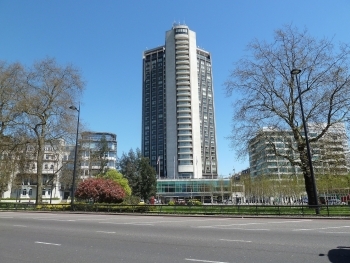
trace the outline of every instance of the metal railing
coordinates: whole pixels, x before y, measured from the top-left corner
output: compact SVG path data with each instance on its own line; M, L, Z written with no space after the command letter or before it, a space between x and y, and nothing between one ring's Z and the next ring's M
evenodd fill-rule
M72 206L69 204L38 204L38 205L31 203L0 203L0 211L69 211L92 212L117 213L132 213L155 214L169 214L192 215L215 215L238 216L303 216L332 217L350 217L350 205L320 205L316 206L302 205L260 205L255 204L245 205L145 205L130 205L108 204L101 204L97 203L93 204L83 203L77 203ZM317 208L321 212L316 215Z

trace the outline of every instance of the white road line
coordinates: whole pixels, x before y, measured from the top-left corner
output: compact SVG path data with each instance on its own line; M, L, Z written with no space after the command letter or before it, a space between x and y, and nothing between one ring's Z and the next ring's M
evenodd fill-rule
M245 223L235 224L219 225L207 226L208 227L221 227L238 226L255 225L272 224L295 223L302 223L308 221L313 221L311 220L294 220L292 221L276 221L261 223ZM207 227L206 226L202 226L205 227Z
M241 230L254 231L270 231L270 229L240 229ZM236 228L238 229L240 228Z
M26 227L28 226L22 225L14 225L12 226L19 227Z
M62 219L55 219L41 218L42 219L38 219L38 221L51 221L66 222L74 222L77 220L64 219L66 220Z
M97 223L103 224L107 224L122 225L143 225L154 226L154 222L153 224L147 223L136 223L138 222L132 223L123 223L107 222L99 222Z
M186 261L191 261L200 262L215 263L227 263L229 262L214 261L205 260L195 259L191 259L185 258Z
M319 233L335 234L350 234L349 232L335 232L323 231L319 231Z
M111 234L115 234L116 232L100 231L96 231L96 232L101 233Z
M236 240L222 239L218 239L222 241L235 242L239 242L250 243L253 241L240 240Z
M346 228L350 228L350 226L340 226L338 227L330 227L320 228L316 228L310 229L312 228L308 229L293 229L293 231L311 231L315 230L313 231L322 230L333 229Z
M245 230L250 231L268 231L271 229L261 229L245 228L229 227L223 227L207 226L200 226L198 227L193 227L196 228L210 228L214 229L231 230L238 230L247 231Z
M264 223L245 223L243 224L236 224L222 225L214 225L211 227L224 227L228 226L226 227L233 226L239 226L254 225L259 225Z
M308 220L304 219L306 220L301 220L285 221L277 221L267 222L272 224L287 223L303 223L309 221L314 221L310 219L311 220Z
M57 246L61 246L61 244L57 244L53 243L42 242L36 241L35 243L39 244L52 245Z

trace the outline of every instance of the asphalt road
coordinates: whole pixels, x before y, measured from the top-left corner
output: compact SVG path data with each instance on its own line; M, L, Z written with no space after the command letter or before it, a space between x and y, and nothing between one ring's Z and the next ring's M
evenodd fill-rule
M113 262L138 263L168 263L173 262L189 263L193 262L216 263L235 263L296 262L300 263L311 262L321 262L350 263L350 220L318 219L239 218L195 217L147 216L90 214L0 212L0 263L21 263L25 262L36 263L67 262L80 263Z

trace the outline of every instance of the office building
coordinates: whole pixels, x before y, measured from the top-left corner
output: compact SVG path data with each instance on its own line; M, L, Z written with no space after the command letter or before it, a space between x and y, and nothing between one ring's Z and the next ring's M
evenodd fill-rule
M142 121L142 154L150 159L150 163L156 170L159 178L179 179L184 178L217 178L218 171L214 107L214 97L211 53L197 47L196 38L196 33L192 31L185 25L174 25L165 35L165 45L145 51L143 55L143 82Z
M112 133L102 132L82 132L81 135L79 152L82 159L80 169L80 176L83 178L94 176L108 169L116 169L117 157L117 147L116 134Z
M269 128L263 128L249 143L250 176L254 177L262 175L275 176L297 175L303 173L298 166L292 166L288 160L282 157L274 155L273 145L279 153L286 155L295 160L300 160L299 153L291 148L297 149L292 131L279 131ZM316 142L310 144L312 149L312 158L315 174L329 174L340 175L348 173L349 159L349 151L344 123L333 125L323 137ZM308 130L309 140L319 135L325 124L318 125L314 124L308 124Z

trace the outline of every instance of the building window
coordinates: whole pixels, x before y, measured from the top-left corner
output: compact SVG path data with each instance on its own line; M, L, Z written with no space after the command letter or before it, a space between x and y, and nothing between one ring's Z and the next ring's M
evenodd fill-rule
M32 196L32 189L29 189L28 195L31 196Z
M27 189L23 189L22 194L22 195L26 195L27 193Z

